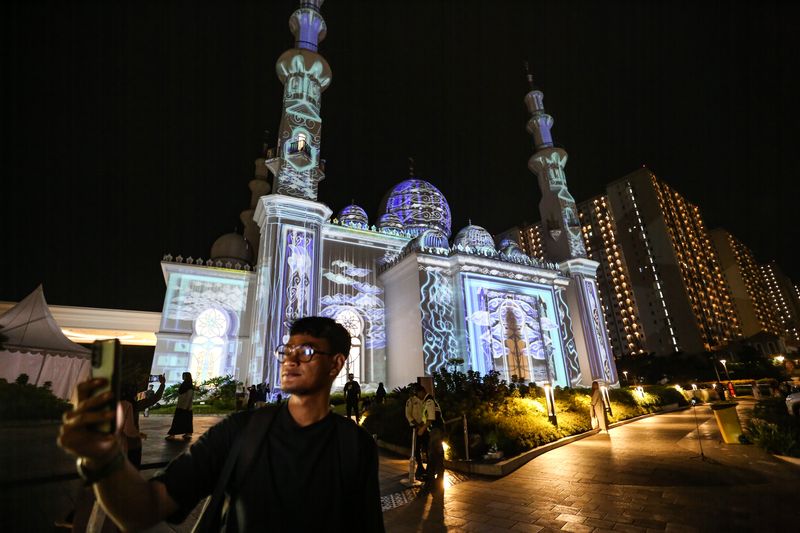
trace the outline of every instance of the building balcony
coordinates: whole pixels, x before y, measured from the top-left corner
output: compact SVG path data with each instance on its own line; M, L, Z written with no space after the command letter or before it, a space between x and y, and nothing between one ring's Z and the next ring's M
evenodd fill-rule
M296 142L289 143L286 158L296 167L300 168L308 166L312 161L312 156L310 147L307 142L301 141L294 141Z

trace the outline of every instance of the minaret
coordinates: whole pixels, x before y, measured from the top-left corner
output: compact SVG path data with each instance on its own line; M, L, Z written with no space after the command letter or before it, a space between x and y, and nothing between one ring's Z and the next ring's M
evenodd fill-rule
M251 341L252 351L246 364L249 383L267 382L273 388L280 386L279 364L272 355L276 347L287 340L290 326L297 318L318 314L321 277L322 226L332 213L329 207L317 201L318 182L324 177L320 156L321 128L320 108L321 94L331 81L331 70L325 59L317 53L318 42L324 38L327 29L319 10L323 0L300 0L299 6L290 17L289 25L295 37L295 46L282 54L276 64L277 75L284 85L283 111L275 154L264 162L274 176L273 193L260 196L253 216L261 233L258 251L256 291L252 295Z
M616 367L610 347L597 287L596 272L599 263L588 259L582 238L578 212L574 199L568 191L564 171L567 159L566 151L554 145L550 129L553 123L552 117L545 112L542 92L534 86L531 74L527 71L527 77L530 88L524 99L531 117L527 124L527 130L533 137L535 150L529 161L529 169L537 175L542 196L539 206L543 230L544 255L547 260L557 262L563 275L570 278L569 285L562 295L568 308L561 313L569 313L572 332L565 331L561 334L574 336L568 343L573 343L577 356L578 368L571 369L570 381L573 386L590 386L593 380L600 380L609 385L618 385ZM566 323L567 317L562 316L561 321Z
M554 146L550 129L553 123L552 117L545 112L542 92L534 86L532 76L528 71L527 76L530 90L525 97L525 103L531 116L527 124L527 131L534 137L534 153L529 160L528 167L537 176L542 196L539 206L542 223L545 258L549 261L560 262L569 259L586 257L577 210L574 199L568 191L564 171L567 160L566 150Z
M326 60L318 52L318 43L325 38L327 27L319 10L324 0L301 0L299 6L290 17L289 26L295 38L295 46L280 56L276 64L277 75L284 85L283 110L278 136L276 157L267 161L266 165L275 177L274 193L312 200L317 200L318 182L325 178L319 155L321 139L321 119L320 115L321 95L331 82L331 70Z

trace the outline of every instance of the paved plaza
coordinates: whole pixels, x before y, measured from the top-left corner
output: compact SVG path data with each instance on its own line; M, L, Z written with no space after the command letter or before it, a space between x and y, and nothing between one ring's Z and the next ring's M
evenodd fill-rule
M754 446L723 445L709 407L696 408L699 441L692 409L660 415L612 428L610 435L596 434L539 456L515 472L501 479L449 474L454 483L441 494L417 496L400 483L407 473L407 460L387 452L381 452L381 493L384 499L386 529L391 532L432 531L642 531L789 531L798 529L796 496L800 481L800 467L778 460ZM74 477L73 462L52 444L58 427L52 423L1 429L0 436L2 531L53 531L52 523L70 508L81 484ZM155 467L181 451L187 444L162 440L172 418L165 416L142 418L142 430L149 434L143 458L146 476L156 472ZM179 527L163 524L152 529L158 532L191 531L192 517ZM219 417L196 416L194 425L199 433L218 421ZM746 417L750 403L742 402L739 412ZM701 442L705 458L700 457Z

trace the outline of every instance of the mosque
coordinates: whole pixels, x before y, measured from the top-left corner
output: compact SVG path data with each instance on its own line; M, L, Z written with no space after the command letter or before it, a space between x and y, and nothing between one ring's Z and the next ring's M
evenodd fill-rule
M524 254L512 239L497 243L483 227L471 224L452 235L450 207L441 192L431 183L413 174L389 190L373 223L363 208L351 204L336 214L317 198L318 183L324 178L324 162L319 158L321 142L320 97L331 81L331 68L317 50L328 29L319 8L324 0L302 0L288 22L297 42L276 61L277 76L284 85L283 112L276 146L257 160L250 208L240 214L245 234L224 234L212 246L210 259L165 255L161 264L167 286L151 374L166 373L170 382L189 369L197 380L228 374L247 384L265 382L277 390L281 376L273 350L287 340L289 324L300 316L325 315L343 324L353 339L347 370L369 391L382 382L390 389L430 375L449 364L481 372L498 371L503 379L561 386L588 386L596 379L615 386L619 381L608 341L596 280L597 263L586 258L574 201L567 188L565 176L566 152L554 145L550 132L553 120L544 110L542 92L532 84L524 100L531 115L527 125L535 146L528 167L537 176L542 195L540 210L546 228L543 245L549 262L540 262ZM342 372L334 388L343 386L346 372Z

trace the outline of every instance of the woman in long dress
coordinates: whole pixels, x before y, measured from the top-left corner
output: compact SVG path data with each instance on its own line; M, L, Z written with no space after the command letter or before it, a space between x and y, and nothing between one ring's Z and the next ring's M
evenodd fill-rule
M182 438L186 440L191 439L193 431L192 404L194 388L190 371L182 373L183 381L178 390L178 398L174 415L171 427L166 438L168 440L176 440L178 435L183 434Z
M591 405L591 415L592 427L593 429L598 427L602 430L608 432L608 421L604 402L602 392L597 381L592 382Z

